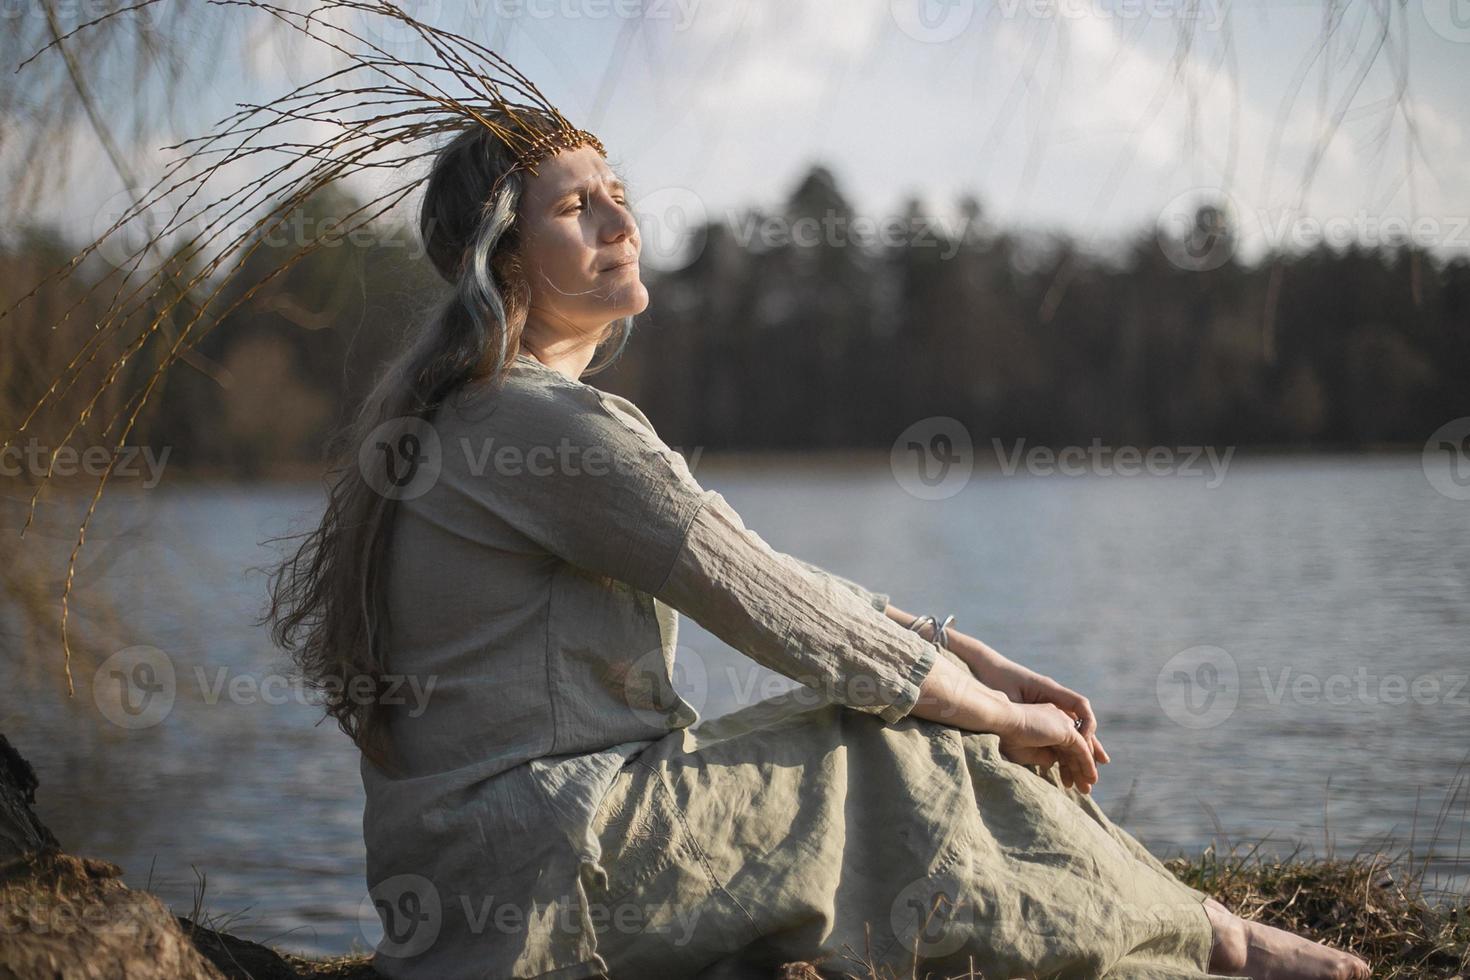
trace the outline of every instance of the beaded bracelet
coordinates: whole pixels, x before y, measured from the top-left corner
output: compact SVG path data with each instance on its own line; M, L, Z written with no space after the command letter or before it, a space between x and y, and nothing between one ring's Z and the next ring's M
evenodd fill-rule
M923 626L936 625L935 635L930 640L942 648L947 649L947 628L955 619L954 615L948 615L942 623L938 623L935 617L931 615L918 616L907 628L917 633ZM1080 732L1083 726L1082 718L1074 718L1073 723L1074 728Z
M951 614L940 624L933 615L923 615L918 617L906 628L918 633L922 627L931 625L935 626L935 631L931 641L941 648L948 649L947 642L947 628L955 620L955 616Z

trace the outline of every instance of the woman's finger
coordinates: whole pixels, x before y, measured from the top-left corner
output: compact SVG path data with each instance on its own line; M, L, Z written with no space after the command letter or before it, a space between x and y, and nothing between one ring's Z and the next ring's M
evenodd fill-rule
M1074 709L1083 722L1081 733L1086 738L1090 738L1095 734L1097 727L1097 719L1087 698L1081 695L1076 695L1077 700Z
M1091 739L1094 757L1099 763L1105 764L1110 762L1110 758L1099 738L1094 734Z
M1070 737L1060 748L1072 766L1076 775L1087 787L1080 790L1085 793L1090 791L1090 787L1097 782L1097 772L1092 757L1090 745L1075 730Z
M1089 737L1095 733L1097 726L1097 721L1089 700L1084 696L1061 685L1057 685L1053 694L1052 702L1073 717L1082 721L1080 732L1085 737Z

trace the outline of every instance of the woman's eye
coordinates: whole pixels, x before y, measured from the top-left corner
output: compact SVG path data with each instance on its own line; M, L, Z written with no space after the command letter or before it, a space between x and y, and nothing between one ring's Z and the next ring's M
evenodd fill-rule
M568 207L565 213L574 213L578 211L584 210L584 205L579 201Z

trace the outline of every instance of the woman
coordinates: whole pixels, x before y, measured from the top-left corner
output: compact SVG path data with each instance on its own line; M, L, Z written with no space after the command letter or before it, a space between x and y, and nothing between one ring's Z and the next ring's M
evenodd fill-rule
M769 976L784 961L866 956L906 974L912 961L942 976L974 967L985 976L1366 978L1361 959L1240 918L1176 879L1132 837L1109 822L1088 794L1106 757L1088 700L958 632L940 636L879 594L770 548L716 492L703 489L633 403L580 381L616 356L649 298L638 274L639 236L622 187L592 136L535 115L547 138L535 165L488 126L471 125L441 150L427 184L420 224L429 256L453 289L434 321L379 385L358 421L356 462L334 488L324 521L272 584L276 636L333 695L329 708L362 748L369 892L385 933L374 964L388 978ZM747 656L805 685L702 726L669 681L681 611Z

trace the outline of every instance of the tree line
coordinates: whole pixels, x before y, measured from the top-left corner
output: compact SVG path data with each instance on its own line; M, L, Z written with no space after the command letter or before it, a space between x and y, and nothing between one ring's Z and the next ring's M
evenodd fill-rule
M1199 444L1358 448L1387 444L1420 445L1439 426L1470 411L1470 258L1439 259L1413 243L1273 252L1254 264L1239 260L1221 214L1202 208L1194 231L1203 242L1166 242L1155 228L1140 229L1103 253L1068 236L994 227L973 196L957 203L964 220L946 228L915 199L892 227L924 230L908 241L863 241L858 214L829 170L818 165L806 174L779 210L695 228L681 268L644 273L653 299L620 361L587 381L638 402L669 444L717 449L887 448L910 423L939 414L961 420L977 441L1025 439L1030 445L1160 445ZM443 289L406 228L366 237L347 236L312 253L208 330L190 363L172 370L129 442L171 446L171 466L201 466L257 477L280 465L320 462L330 437ZM57 311L79 297L44 291L12 314L0 336L0 398L8 437L105 307L102 288L57 330L49 329ZM0 292L7 307L75 249L50 230L28 228L5 248ZM321 228L356 205L335 188L294 218L302 229ZM298 246L284 233L248 258L264 274ZM1225 251L1208 263L1180 262L1192 244ZM751 234L751 229L821 229L810 236ZM59 415L40 429L58 433Z

